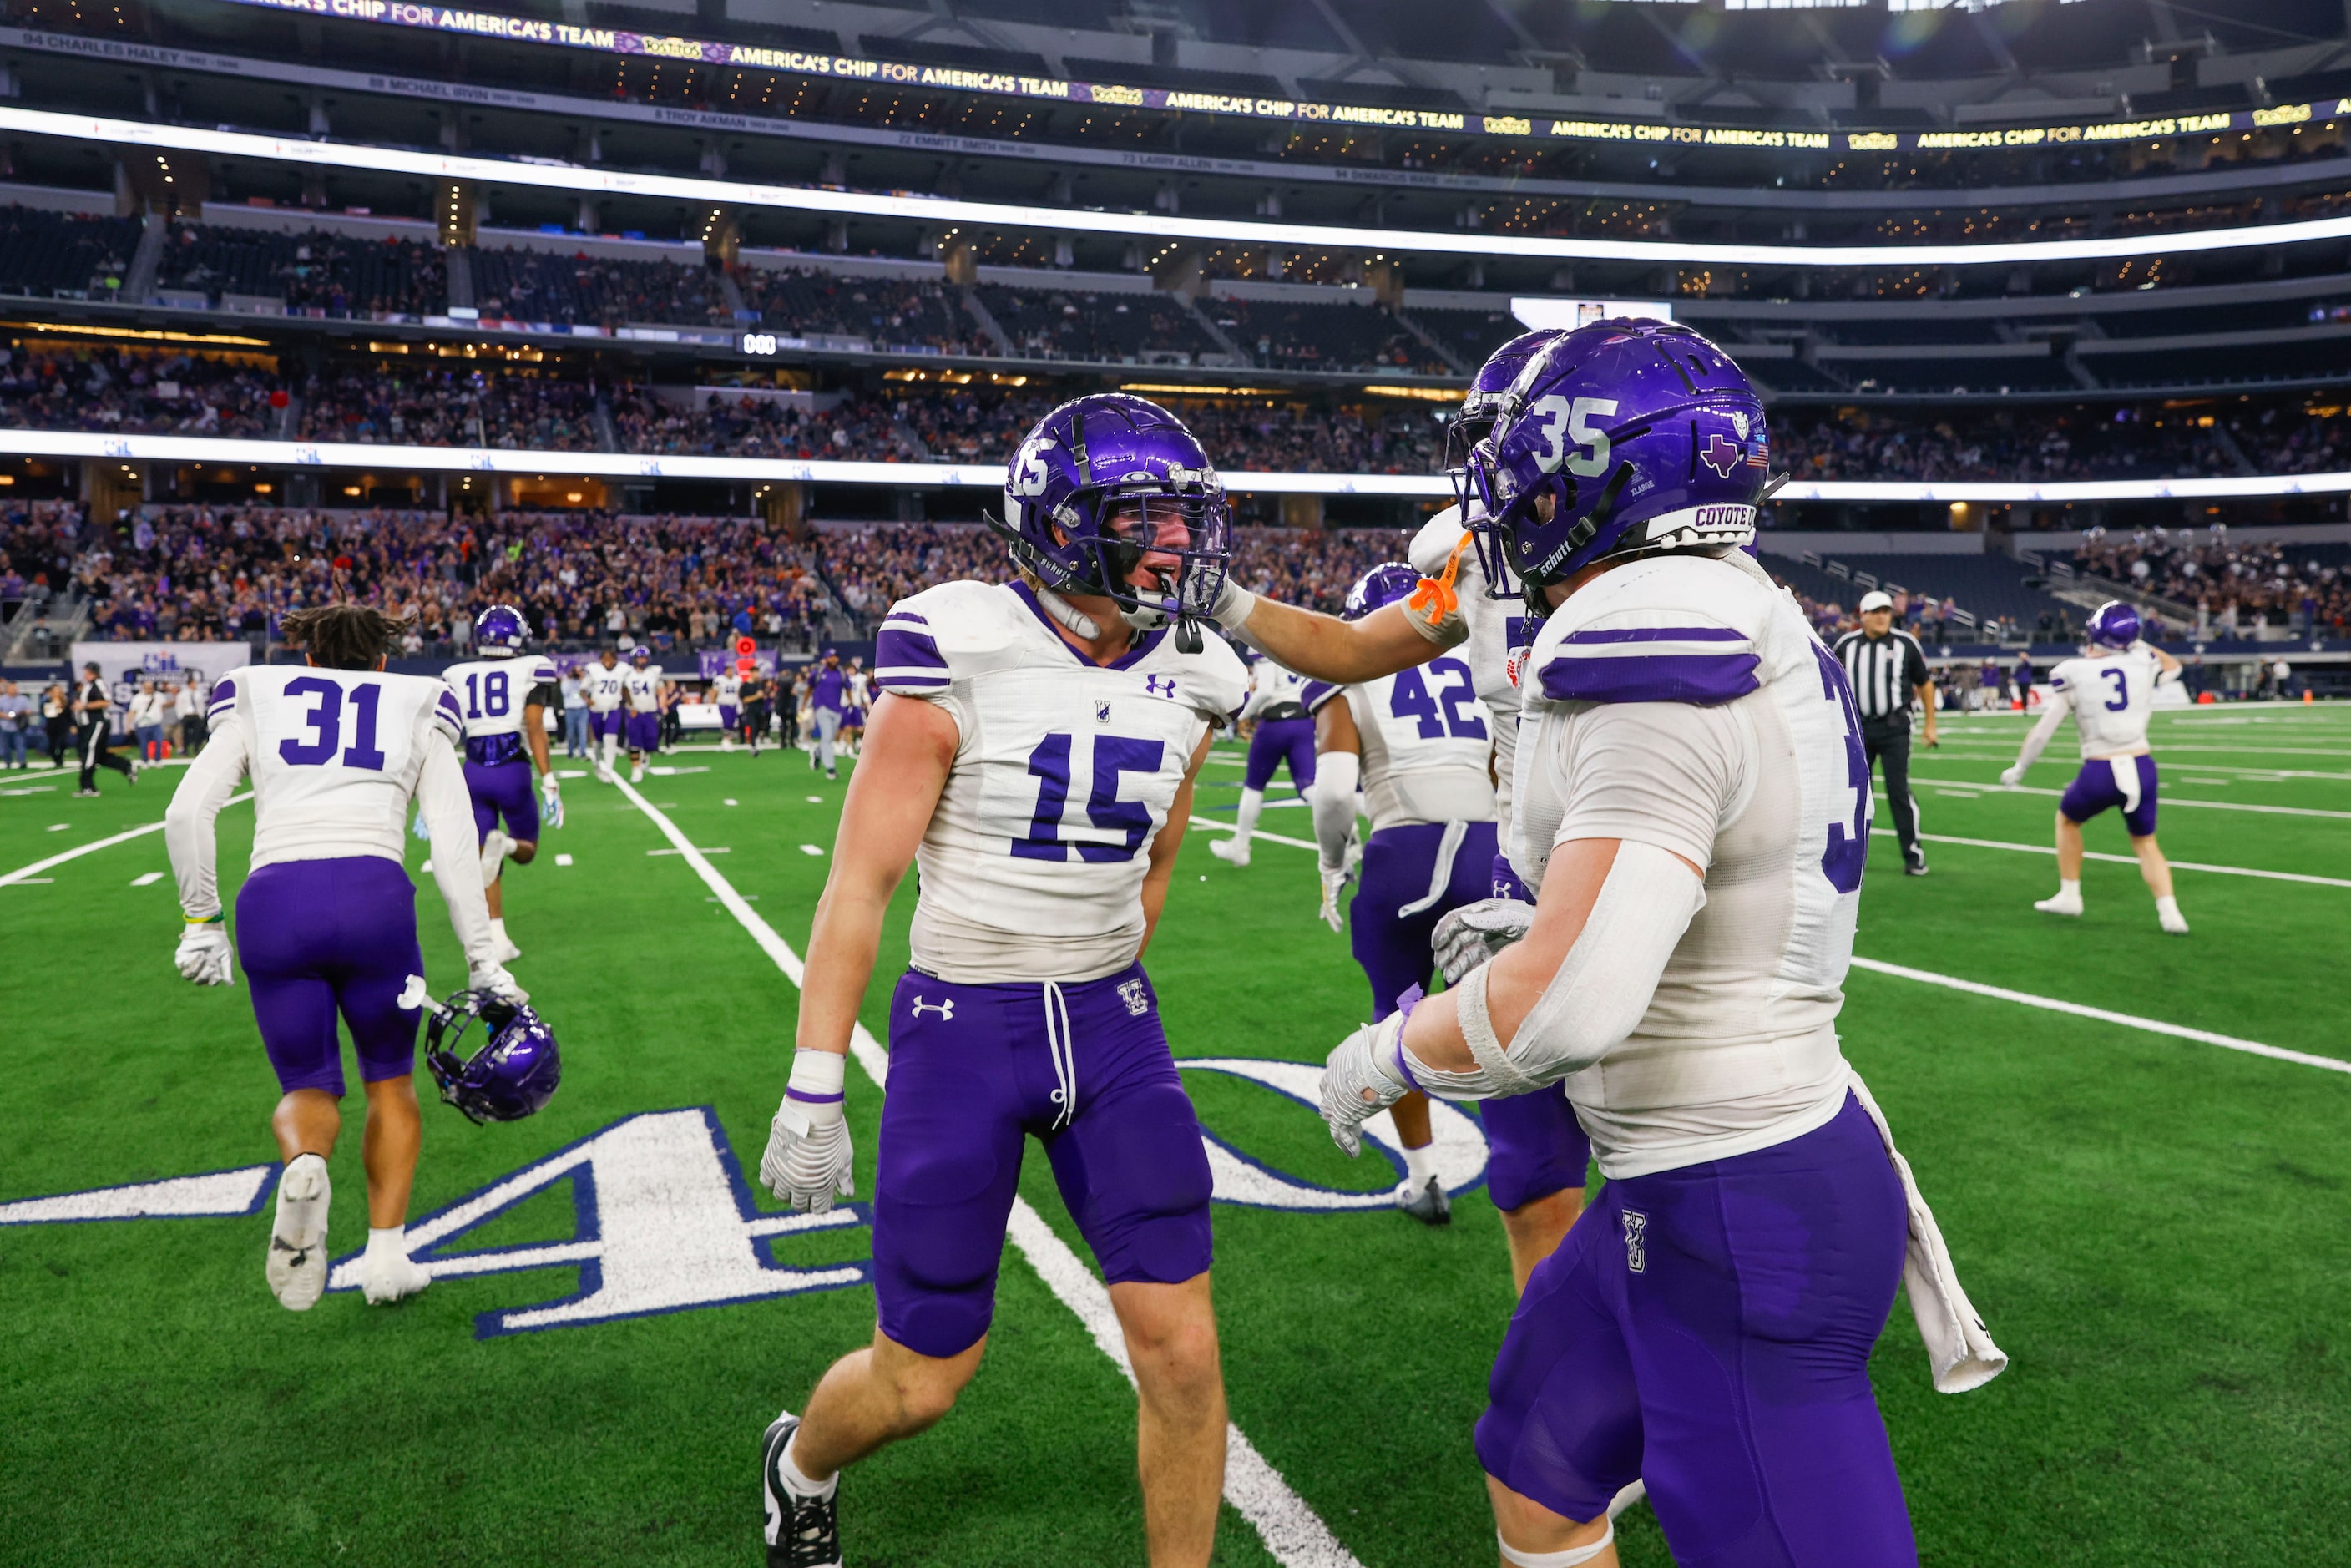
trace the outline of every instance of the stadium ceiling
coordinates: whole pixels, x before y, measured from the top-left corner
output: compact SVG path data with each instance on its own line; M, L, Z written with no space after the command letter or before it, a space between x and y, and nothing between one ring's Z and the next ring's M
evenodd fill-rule
M1009 204L904 194L775 185L583 167L549 160L515 161L315 141L0 106L0 131L435 179L546 189L607 197L635 197L935 224L1288 248L1570 261L1830 267L1985 266L2168 256L2351 238L2351 215L2256 225L2078 239L1944 244L1839 246L1700 243L1355 228Z

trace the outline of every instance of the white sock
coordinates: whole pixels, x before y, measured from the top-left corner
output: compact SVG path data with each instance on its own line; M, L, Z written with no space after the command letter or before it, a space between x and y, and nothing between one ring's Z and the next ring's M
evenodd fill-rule
M386 1253L403 1259L407 1257L404 1237L404 1223L386 1228L371 1228L366 1251L370 1257Z
M500 916L491 916L489 922L490 927L495 939L502 944L507 940L504 919Z
M2081 896L2081 883L2078 879L2069 880L2061 878L2059 897L2072 900L2079 900Z
M486 887L497 880L502 871L502 862L511 847L511 843L501 831L493 829L486 837L479 850L481 872Z
M1254 831L1264 804L1264 790L1244 788L1241 793L1236 817L1237 841L1246 846Z
M796 1430L782 1457L779 1468L788 1487L799 1496L820 1499L831 1496L836 1489L839 1478L837 1473L820 1484L809 1479L794 1460L793 1455L799 1433Z
M2182 918L2175 896L2167 895L2156 898L2156 904L2159 914L2175 918Z
M1416 1148L1406 1148L1403 1151L1405 1166L1405 1179L1411 1190L1416 1193L1425 1189L1433 1174L1431 1166L1431 1145Z

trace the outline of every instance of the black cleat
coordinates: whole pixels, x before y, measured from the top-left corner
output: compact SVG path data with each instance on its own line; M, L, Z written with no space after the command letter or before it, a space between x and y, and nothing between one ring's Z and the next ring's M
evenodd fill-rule
M820 1498L805 1497L790 1489L782 1475L781 1463L790 1439L801 1421L797 1416L786 1411L765 1430L762 1458L767 1568L841 1568L842 1558L838 1537L836 1505L838 1479L831 1492Z
M1904 874L1913 876L1923 876L1928 874L1928 867L1923 856L1906 861L1904 866Z
M1449 1198L1438 1178L1432 1176L1417 1193L1406 1186L1400 1186L1395 1194L1396 1207L1426 1226L1439 1227L1449 1225L1451 1217Z

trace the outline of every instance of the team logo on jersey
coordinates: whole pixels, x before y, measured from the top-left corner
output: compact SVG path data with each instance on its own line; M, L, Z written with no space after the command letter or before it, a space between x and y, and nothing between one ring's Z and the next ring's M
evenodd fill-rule
M1699 456L1708 467L1722 477L1728 478L1740 465L1743 455L1740 443L1731 441L1718 431L1710 434L1706 445L1700 450Z
M951 997L936 1004L927 1004L919 993L911 1008L913 1016L918 1019L926 1012L934 1012L944 1021L952 1021L954 1002Z
M1626 1254L1628 1271L1635 1273L1645 1272L1646 1260L1646 1232L1649 1218L1643 1213L1627 1208L1620 1211Z
M1098 700L1095 706L1095 716L1098 723L1108 724L1111 719L1111 704L1106 700Z
M1146 676L1145 690L1148 695L1173 700L1176 695L1176 681L1173 675L1154 675Z
M1144 981L1139 977L1122 981L1116 990L1131 1017L1144 1017L1150 1009L1150 999Z

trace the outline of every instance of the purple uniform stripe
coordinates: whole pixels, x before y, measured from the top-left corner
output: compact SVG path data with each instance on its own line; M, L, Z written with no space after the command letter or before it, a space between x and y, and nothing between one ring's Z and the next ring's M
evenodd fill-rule
M235 702L237 695L236 685L233 678L220 680L213 688L209 700L211 706L214 708Z
M1335 684L1310 679L1302 685L1301 702L1310 715L1343 689Z
M1747 634L1729 628L1689 626L1686 627L1650 627L1590 630L1570 633L1565 639L1566 643L1573 645L1611 644L1658 642L1747 642Z
M1759 658L1753 653L1729 654L1662 654L1645 657L1553 658L1541 672L1541 684L1545 695L1558 701L1633 702L1677 702L1707 706L1729 702L1758 689Z
M945 674L948 667L932 635L926 632L914 631L884 622L876 639L874 661L877 668L887 668L897 674L915 670L935 670Z
M928 623L925 618L914 612L893 607L885 617L885 621L902 621L926 627Z

